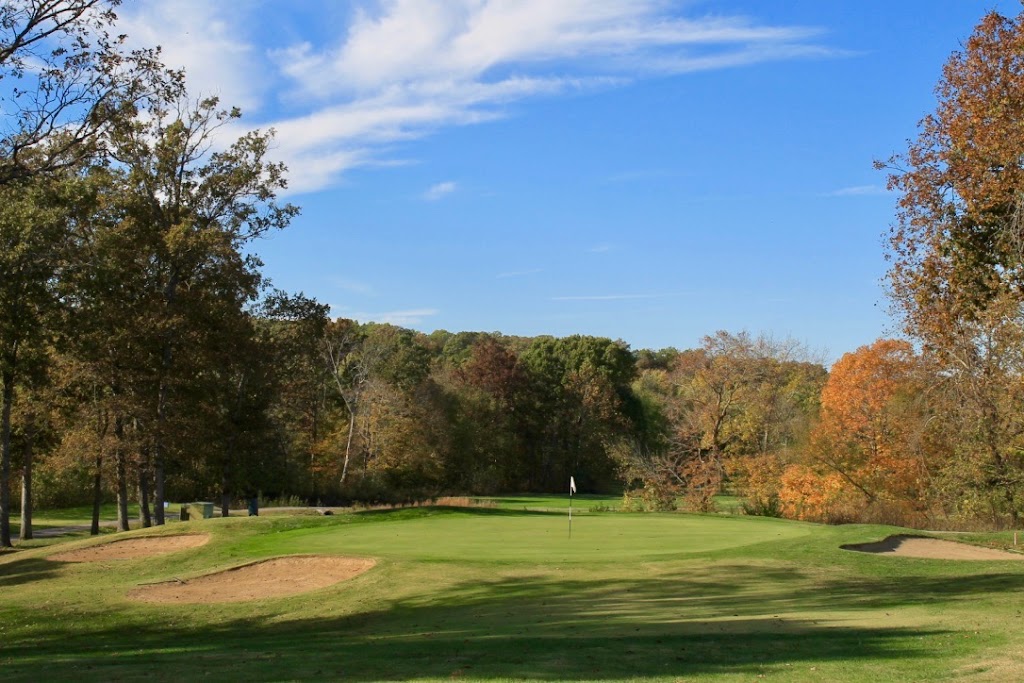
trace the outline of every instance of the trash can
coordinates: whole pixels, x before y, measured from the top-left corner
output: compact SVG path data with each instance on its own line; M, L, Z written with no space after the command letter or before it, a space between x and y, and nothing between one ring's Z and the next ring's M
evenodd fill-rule
M248 516L259 516L259 505L257 497L250 497L248 503Z
M189 520L189 508L187 504L180 506L179 520L184 522Z
M214 502L195 502L190 504L190 506L195 506L193 511L197 512L201 511L203 519L208 519L213 517L214 507Z

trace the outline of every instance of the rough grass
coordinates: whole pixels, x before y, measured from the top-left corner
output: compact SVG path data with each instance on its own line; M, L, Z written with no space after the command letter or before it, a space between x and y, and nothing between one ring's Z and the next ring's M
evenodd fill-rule
M525 512L534 511L548 511L552 510L567 511L570 502L568 492L563 495L537 494L525 494L510 496L488 497L479 497L472 500L478 503L483 503L503 509ZM621 507L622 495L586 494L572 495L572 506L575 511L581 512L594 511L616 511Z
M584 514L575 520L570 542L565 515L494 509L421 508L320 517L299 516L217 519L188 523L189 531L208 531L214 538L202 548L145 560L70 565L46 559L48 555L73 546L109 541L107 537L0 555L0 667L4 680L183 680L200 676L231 680L484 680L829 681L1004 680L1020 671L1017 655L1024 650L1019 621L1024 608L1024 567L1012 562L952 562L881 557L839 550L839 545L880 539L901 529L871 526L828 527L777 520L711 515ZM191 577L265 557L302 552L374 556L378 567L351 581L295 597L222 605L155 606L128 601L126 593L140 583ZM180 533L183 524L121 536Z

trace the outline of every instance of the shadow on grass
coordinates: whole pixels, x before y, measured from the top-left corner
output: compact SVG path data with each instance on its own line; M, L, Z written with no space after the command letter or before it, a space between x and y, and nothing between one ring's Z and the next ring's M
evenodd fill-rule
M34 582L52 578L61 565L60 562L42 558L26 558L21 560L16 559L8 562L0 563L0 589Z
M981 576L904 579L890 586L885 580L818 582L796 570L717 566L712 577L684 571L650 578L596 582L540 575L461 583L351 615L280 617L271 601L252 608L266 615L202 624L220 611L229 615L233 609L197 605L185 616L179 607L162 611L156 607L102 613L94 623L48 623L4 645L4 680L39 679L32 662L44 662L49 679L110 680L175 680L219 674L234 680L331 680L370 681L461 676L480 679L593 680L711 674L755 674L769 667L788 672L830 662L855 670L859 664L889 667L925 678L940 671L953 631L886 625L877 610L935 601L949 604L987 594L1024 589L1024 575L998 574ZM324 591L308 608L322 610L332 595Z

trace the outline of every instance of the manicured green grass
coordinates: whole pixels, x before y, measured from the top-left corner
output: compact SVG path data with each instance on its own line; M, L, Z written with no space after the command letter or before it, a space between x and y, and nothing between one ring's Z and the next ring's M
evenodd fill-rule
M483 680L821 681L1012 680L1019 677L1024 638L1018 626L1024 609L1024 562L956 562L875 556L839 550L841 543L876 540L899 530L873 526L828 527L744 516L584 514L575 519L570 541L565 513L526 513L514 510L425 508L322 517L296 516L214 519L131 533L124 537L206 530L213 540L201 548L143 560L68 565L46 557L69 546L111 541L110 537L0 555L0 668L4 681L73 680L411 680ZM298 596L232 604L154 605L132 602L125 594L140 583L189 578L266 557L300 552L375 557L378 566L351 581Z

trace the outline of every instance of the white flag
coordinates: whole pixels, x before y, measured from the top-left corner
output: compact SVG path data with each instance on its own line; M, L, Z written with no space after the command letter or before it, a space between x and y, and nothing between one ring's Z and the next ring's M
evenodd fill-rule
M574 480L574 479L571 475L570 480L570 495L576 493L576 486Z

